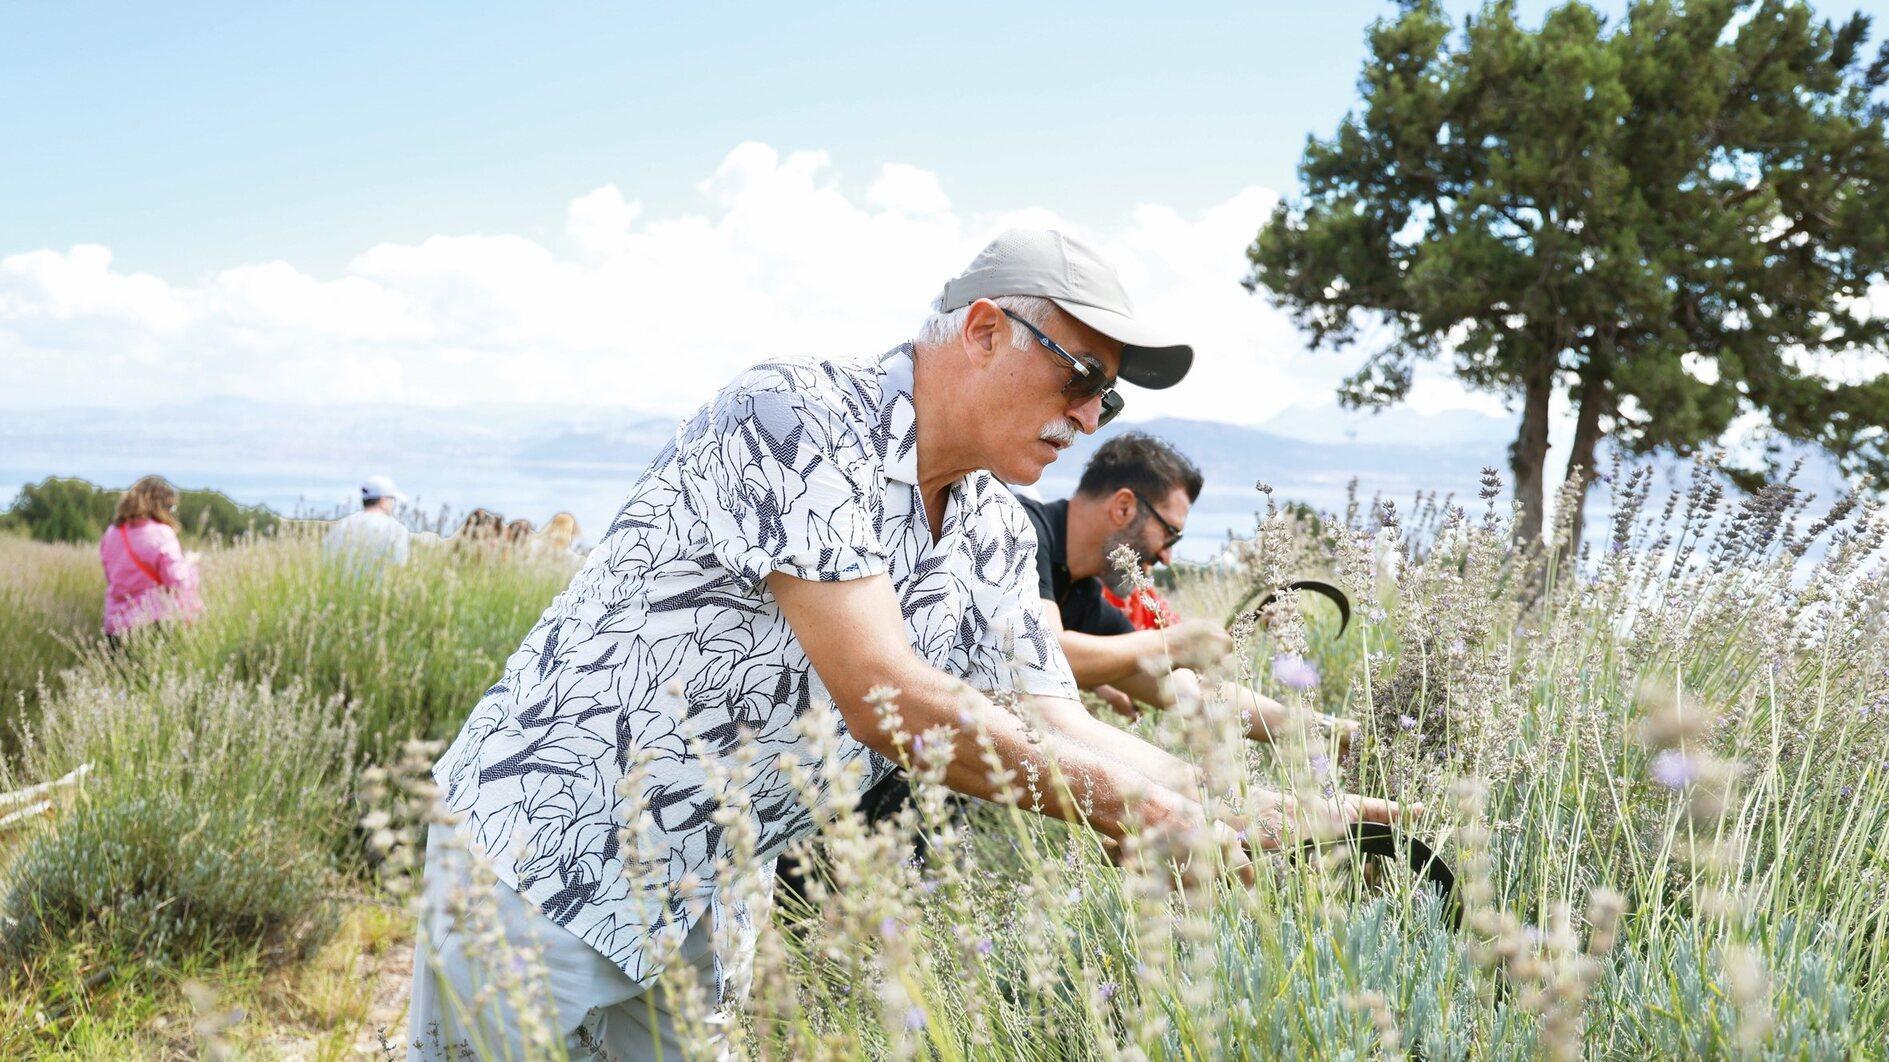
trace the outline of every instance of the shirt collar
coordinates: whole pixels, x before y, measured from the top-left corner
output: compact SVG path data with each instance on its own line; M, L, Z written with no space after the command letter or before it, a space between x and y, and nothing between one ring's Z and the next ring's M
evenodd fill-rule
M913 344L905 343L881 357L882 381L880 418L875 431L875 442L887 478L917 486L917 443L915 409L912 392L914 376Z

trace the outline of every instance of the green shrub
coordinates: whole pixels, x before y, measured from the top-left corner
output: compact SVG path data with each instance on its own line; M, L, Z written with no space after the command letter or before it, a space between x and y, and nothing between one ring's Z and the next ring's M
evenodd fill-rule
M112 519L122 489L102 488L80 478L48 477L36 484L25 484L10 508L0 515L0 528L21 532L40 542L94 543ZM193 540L228 540L250 533L267 533L276 529L281 519L264 506L242 506L216 490L180 490L176 515L186 537Z
M355 754L353 721L340 703L309 696L293 686L277 692L211 672L140 679L105 658L83 666L45 707L41 724L24 744L15 778L0 768L0 784L56 777L84 762L94 766L85 794L71 813L29 841L0 878L0 953L25 960L80 939L144 961L163 963L261 948L297 956L322 939L333 921L325 897L331 890L330 855L352 828L349 780Z
M8 510L0 516L0 525L25 534L41 542L83 542L96 539L113 515L117 495L78 478L48 477L38 483L24 485Z
M18 962L64 944L83 940L110 954L168 965L190 957L222 957L257 947L299 958L329 933L334 915L327 902L331 875L320 852L304 847L306 841L275 823L212 803L197 807L177 803L169 796L131 794L105 802L83 804L55 829L30 843L9 872L0 954Z

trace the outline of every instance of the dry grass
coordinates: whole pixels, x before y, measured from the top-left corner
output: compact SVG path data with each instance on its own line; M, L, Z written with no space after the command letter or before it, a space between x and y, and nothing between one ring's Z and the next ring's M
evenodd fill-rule
M1185 610L1215 618L1250 585L1321 575L1350 590L1359 615L1341 641L1322 606L1285 602L1268 629L1240 631L1244 669L1228 677L1363 723L1353 758L1333 763L1318 746L1248 747L1222 705L1150 717L1136 728L1201 764L1215 798L1238 810L1269 788L1314 797L1329 784L1427 803L1421 830L1466 872L1469 929L1452 935L1399 882L1373 892L1352 869L1264 859L1258 888L1211 887L1178 901L1161 857L1114 867L1085 834L1044 823L1017 807L988 806L961 820L925 786L916 816L876 833L841 815L824 827L837 890L801 937L763 933L753 1011L735 1031L744 1052L775 1057L1174 1057L1391 1056L1393 1043L1431 1057L1880 1057L1889 1008L1889 881L1879 854L1889 842L1889 591L1882 562L1889 524L1873 502L1841 501L1827 515L1781 484L1747 500L1724 497L1706 469L1669 507L1647 498L1635 473L1611 471L1617 520L1594 527L1594 552L1573 562L1511 546L1507 512L1431 500L1404 514L1385 506L1315 522L1272 511L1236 573L1187 584L1175 596ZM380 584L347 583L318 568L306 544L287 540L218 556L220 616L121 685L88 672L91 711L49 710L65 736L37 748L92 747L114 699L181 670L201 679L237 659L248 681L348 699L382 750L451 727L561 581L556 573L436 560ZM286 967L243 951L88 983L125 960L80 940L38 958L0 996L0 1054L145 1058L202 1050L199 1016L243 1014L216 1035L242 1057L370 1058L403 1025L409 920L402 907L351 902L338 931L306 960ZM55 584L34 613L53 617L74 595L71 557L44 553ZM1314 689L1286 689L1267 666L1280 653L1304 658L1318 673ZM905 839L919 827L936 841L924 867L900 860ZM342 829L322 843L369 890ZM752 831L736 813L726 834L737 858ZM1210 859L1201 838L1173 838L1174 854ZM211 985L213 1003L189 1002L184 983ZM121 748L114 770L134 773L140 749Z

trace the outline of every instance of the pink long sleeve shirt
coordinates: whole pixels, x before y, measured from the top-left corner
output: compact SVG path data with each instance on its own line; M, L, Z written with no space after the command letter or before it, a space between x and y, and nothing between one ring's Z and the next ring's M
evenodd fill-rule
M123 526L108 526L100 544L100 558L107 582L103 627L107 635L119 635L140 626L168 618L195 619L202 611L196 567L185 559L176 531L156 520L137 520Z

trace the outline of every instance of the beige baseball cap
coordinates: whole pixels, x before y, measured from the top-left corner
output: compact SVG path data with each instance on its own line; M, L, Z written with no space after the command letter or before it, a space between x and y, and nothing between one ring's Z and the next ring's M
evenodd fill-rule
M998 236L981 251L963 273L947 282L935 306L939 312L951 312L980 299L1011 295L1046 297L1081 322L1124 345L1120 379L1151 389L1172 387L1186 375L1194 359L1192 346L1177 343L1134 317L1132 305L1114 268L1087 241L1053 230L1011 229Z

